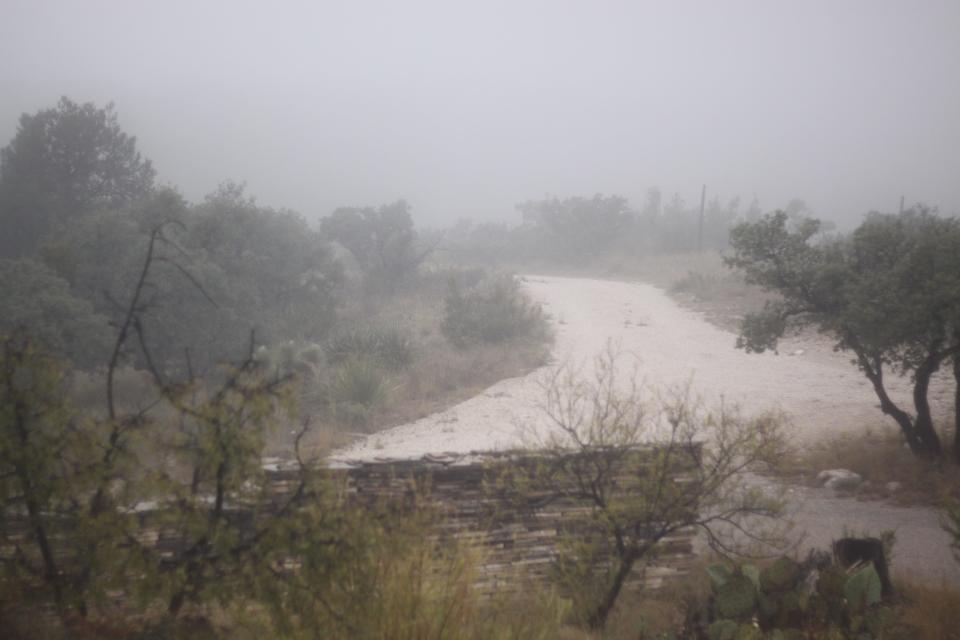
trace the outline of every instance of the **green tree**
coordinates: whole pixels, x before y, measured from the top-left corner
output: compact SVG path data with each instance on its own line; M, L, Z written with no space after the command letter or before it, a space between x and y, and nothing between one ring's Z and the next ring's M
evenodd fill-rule
M229 279L239 298L235 307L239 315L249 319L263 341L284 339L319 340L326 336L335 322L337 297L343 282L342 267L334 259L327 242L296 213L285 210L278 211L258 206L253 198L245 195L243 185L228 182L222 185L201 204L192 210L187 221L184 244L221 270Z
M97 313L88 300L76 296L70 289L69 283L43 264L29 258L11 260L0 259L0 332L7 333L28 328L34 339L52 354L61 358L68 358L81 367L88 368L102 363L109 352L111 331L106 317Z
M42 110L33 115L23 114L14 138L0 153L0 224L4 229L0 242L0 256L28 255L35 251L44 235L57 224L96 210L121 208L145 196L152 189L155 172L149 160L142 158L136 147L136 138L121 131L112 103L100 109L92 103L78 104L63 96L56 107Z
M62 558L55 552L55 540L64 533L47 515L73 494L58 469L65 435L69 434L68 425L71 418L63 404L62 371L51 359L40 356L26 338L22 335L4 337L0 353L0 507L2 511L0 537L5 548L13 548L13 553L2 562L4 582L14 581L21 585L31 584L26 593L39 591L41 599L46 596L62 614L66 607ZM15 527L8 526L20 504L26 513L26 534L22 541L17 540Z
M254 323L244 322L243 311L260 313L255 296L243 297L243 280L233 279L202 252L186 251L182 245L185 228L176 218L186 215L185 208L168 209L167 224L158 225L164 229L155 248L155 259L142 301L152 310L142 318L144 338L159 367L172 372L185 370L185 350L189 350L198 372L234 355L237 344L242 344ZM132 210L94 212L63 227L48 238L42 249L43 260L62 278L68 281L74 294L91 302L95 310L119 327L127 311L127 304L135 290L144 255L151 242L151 233ZM136 344L129 344L123 355L136 365L143 365L143 352Z
M811 326L835 338L836 349L854 353L856 364L872 384L882 411L896 421L910 447L917 455L938 456L942 448L934 424L927 395L932 375L960 351L956 328L960 314L960 228L956 219L942 218L928 210L918 209L899 215L872 214L847 238L816 238L820 226L817 220L791 220L784 211L769 215L756 222L740 224L730 232L733 254L726 259L727 266L742 269L748 282L779 294L780 300L767 303L763 311L745 316L736 346L754 353L776 348L777 341L791 327ZM913 383L913 414L900 407L888 394L884 377L887 371L910 376Z
M330 216L321 220L320 232L325 238L339 243L351 252L365 274L368 284L375 288L393 288L416 273L419 267L432 251L434 246L422 247L415 229L408 204L402 199L379 207L347 207L338 209Z
M122 452L105 465L101 454L110 448L106 438L106 424L78 414L65 402L68 367L45 354L24 332L13 332L0 340L0 546L4 551L0 564L0 589L13 591L19 603L52 605L65 623L87 613L91 604L102 601L110 588L117 586L127 554L122 545L132 520L112 508L93 510L90 500L106 482L112 482L122 464L130 460ZM130 494L132 475L127 466L124 485L112 485L112 496L119 501Z
M48 236L41 251L44 262L69 283L73 294L90 301L96 311L118 324L137 281L129 275L138 272L153 229L161 225L164 229L149 283L147 301L152 311L143 317L145 343L155 357L159 368L173 372L185 372L187 350L197 375L219 362L233 360L237 344L242 344L252 329L267 344L289 339L320 341L335 322L338 290L342 279L340 267L333 259L326 243L298 215L258 207L237 185L226 184L199 206L189 207L177 193L160 189L129 207L119 210L97 211L70 222Z

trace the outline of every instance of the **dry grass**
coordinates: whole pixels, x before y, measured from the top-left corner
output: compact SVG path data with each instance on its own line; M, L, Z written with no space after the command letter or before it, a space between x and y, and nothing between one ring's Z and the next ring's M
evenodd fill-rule
M781 470L785 475L806 484L816 484L816 474L825 469L845 468L857 473L865 479L855 492L857 496L866 499L889 499L898 504L924 504L937 506L960 497L960 467L947 461L932 463L918 459L903 445L901 436L891 429L865 429L861 432L832 438L797 454L795 459L787 461ZM893 481L899 483L900 487L892 491L886 486Z
M710 589L705 573L701 570L694 570L690 575L679 581L664 586L657 591L624 593L601 636L605 640L625 640L662 638L679 632L684 628L688 612L701 610L705 607L709 597Z
M909 637L914 640L960 640L960 591L953 586L926 584L907 579L894 579L903 602L898 606L900 620L909 630Z

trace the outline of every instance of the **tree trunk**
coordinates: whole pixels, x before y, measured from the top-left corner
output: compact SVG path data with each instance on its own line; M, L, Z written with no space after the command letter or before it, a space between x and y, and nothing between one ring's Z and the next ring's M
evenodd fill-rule
M960 465L960 354L953 355L953 370L955 381L955 392L954 441L953 451L955 462Z
M620 565L612 583L601 602L587 620L588 626L592 629L599 629L603 628L624 584L640 554L636 549L630 549L620 556Z
M922 442L915 431L913 420L910 415L898 407L889 397L883 384L882 373L871 370L865 370L866 375L872 384L879 400L882 412L892 417L898 424L912 452L917 455L923 455L924 449Z
M940 439L934 427L928 397L930 378L939 368L941 357L939 353L933 353L928 356L915 373L913 395L915 408L917 414L914 423L914 430L923 447L923 454L931 456L938 456L942 454L942 447Z

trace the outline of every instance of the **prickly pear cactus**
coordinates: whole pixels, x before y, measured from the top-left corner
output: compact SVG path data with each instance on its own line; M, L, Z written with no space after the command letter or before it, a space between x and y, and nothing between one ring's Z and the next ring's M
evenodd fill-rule
M752 624L740 624L734 637L734 640L764 640L764 633L756 626Z
M756 603L756 590L751 579L739 573L731 576L722 587L716 590L716 603L719 616L725 619L745 619L752 616Z
M709 640L735 640L739 625L736 621L723 619L713 622L708 629L708 634Z
M727 565L712 565L708 570L714 594L714 622L706 629L709 640L802 640L808 637L842 640L850 638L869 639L889 637L885 630L892 628L894 611L873 605L881 604L881 581L872 563L850 574L836 565L821 567L817 573L810 574L790 558L782 558L762 571L751 565L731 568ZM813 574L817 578L814 589L812 581ZM812 630L818 635L808 636Z
M727 583L732 575L731 570L726 565L720 564L714 564L707 567L706 571L710 579L713 589L720 589Z
M851 609L860 610L879 603L882 597L882 588L878 573L871 563L848 577L844 586L844 595Z
M782 557L773 564L760 572L760 584L763 591L778 592L784 592L794 588L800 576L800 569L796 562L786 557Z
M752 624L744 623L740 623L730 620L720 620L711 624L708 630L708 636L709 640L764 640L764 633L757 627Z

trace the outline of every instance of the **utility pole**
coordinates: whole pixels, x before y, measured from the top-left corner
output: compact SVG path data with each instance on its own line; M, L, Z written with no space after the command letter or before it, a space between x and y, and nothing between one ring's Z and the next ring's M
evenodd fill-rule
M899 214L903 215L902 214L904 210L904 198L906 198L902 195L900 199Z
M703 237L704 215L705 201L706 185L704 184L702 188L699 218L698 232L697 251L702 253L703 243Z

